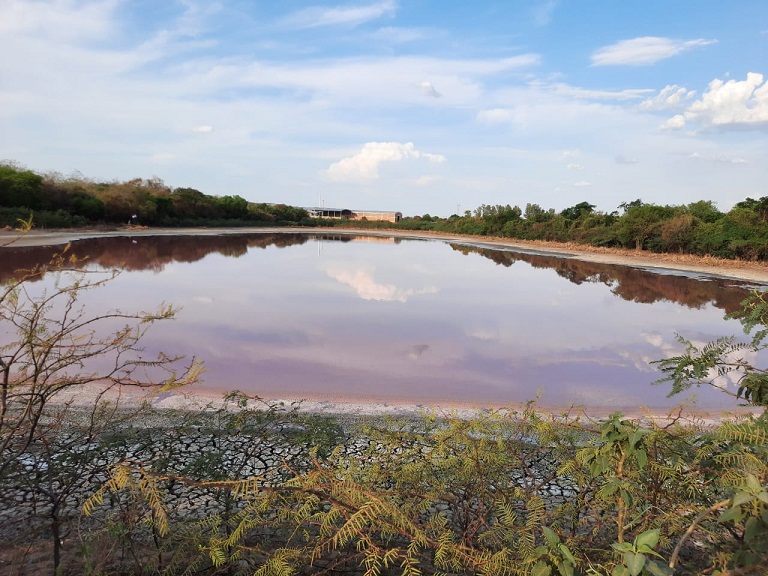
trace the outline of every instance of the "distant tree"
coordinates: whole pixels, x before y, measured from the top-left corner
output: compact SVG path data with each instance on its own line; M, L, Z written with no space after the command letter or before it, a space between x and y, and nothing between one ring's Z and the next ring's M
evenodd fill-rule
M146 181L140 178L136 178L122 183L103 183L96 186L93 194L104 203L104 216L107 221L122 223L133 222L133 215L138 215L139 221L150 222L154 219L156 212L156 205L153 200L157 192L164 190L157 180Z
M723 219L726 226L736 227L745 232L752 227L757 225L760 221L760 217L759 213L751 208L740 206L738 204L726 214Z
M524 214L525 219L530 222L545 222L552 219L555 215L554 209L545 210L540 205L533 203L527 203Z
M23 170L11 165L0 164L0 206L13 207L23 207L35 210L44 208L41 188L43 181L43 177L28 170Z
M635 249L639 250L643 249L645 242L652 236L658 232L661 221L670 216L671 212L669 207L658 206L649 204L627 206L624 215L618 220L619 237L624 245L634 244Z
M483 204L474 211L475 217L482 220L482 229L481 234L492 235L505 235L504 229L512 226L507 223L519 221L522 215L522 212L519 207L507 205L491 205Z
M105 215L105 207L104 202L88 193L83 190L76 190L69 193L66 199L66 205L69 211L73 214L82 216L91 221L98 221L103 219Z
M592 213L593 213L596 206L585 201L579 203L574 206L565 209L559 214L568 220L576 220Z
M645 205L645 204L641 199L637 199L632 201L623 202L619 204L618 208L622 209L625 214L630 208L634 208L639 207Z
M689 250L693 238L697 220L692 214L683 214L669 219L662 222L660 226L660 235L663 245L664 251L673 251L682 252Z
M270 210L269 204L263 203L251 203L248 207L248 220L267 222L274 222L276 218L274 214Z
M189 218L212 217L214 210L215 200L200 191L193 188L175 188L171 197L176 211L180 218Z
M151 199L155 206L155 217L158 222L166 221L177 217L177 213L171 196L168 195L156 196Z
M307 212L302 208L281 204L275 204L271 205L268 205L268 211L273 214L277 222L290 223L298 223L307 218L308 216Z
M768 221L768 196L764 196L757 200L748 197L748 198L743 201L736 204L735 206L739 208L744 208L752 211L756 213L761 221Z
M248 216L248 202L240 196L234 195L236 196L224 196L216 199L216 203L223 217L227 219L246 219Z
M693 216L706 223L711 223L716 221L723 217L723 213L719 211L713 201L702 201L687 204L686 211Z

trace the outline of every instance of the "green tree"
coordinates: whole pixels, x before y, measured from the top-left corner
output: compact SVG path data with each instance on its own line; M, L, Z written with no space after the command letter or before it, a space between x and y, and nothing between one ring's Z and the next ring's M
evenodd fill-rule
M182 218L188 218L192 219L197 218L212 217L215 200L196 189L192 188L175 188L171 197L177 214Z
M69 193L66 200L66 205L69 211L73 214L82 216L93 222L101 220L105 217L105 206L102 201L83 190L76 190Z
M624 245L634 245L635 250L642 250L648 239L657 234L662 221L670 216L672 212L670 208L648 204L631 205L626 208L625 212L619 219L617 223L619 238Z
M22 170L10 165L0 163L0 206L13 207L22 207L34 210L43 209L43 198L41 188L43 181L43 177L28 170Z
M671 395L677 394L691 387L706 384L757 406L768 406L768 369L756 365L747 358L753 357L759 358L760 353L768 347L765 341L768 336L768 301L765 293L756 293L744 301L741 310L729 316L740 320L746 334L752 334L751 340L745 341L732 336L720 338L703 346L697 345L682 336L677 337L686 350L683 354L658 361L657 363L665 376L659 382L669 382L672 386Z
M687 212L701 221L707 223L712 223L722 218L723 213L719 211L713 201L706 201L702 200L688 204L686 208Z
M559 214L568 220L577 220L593 213L596 206L585 201L579 203L574 206L565 209Z
M246 219L248 216L248 202L240 196L224 196L216 199L216 203L223 217L229 219Z
M659 227L659 234L663 251L668 252L689 252L695 235L695 230L698 220L690 214L682 214L663 221Z
M533 203L527 203L524 213L524 217L528 222L535 223L545 222L551 220L555 215L554 209L545 210L540 205Z
M742 201L737 203L734 207L741 208L753 211L762 222L768 221L768 195L756 200L749 197Z

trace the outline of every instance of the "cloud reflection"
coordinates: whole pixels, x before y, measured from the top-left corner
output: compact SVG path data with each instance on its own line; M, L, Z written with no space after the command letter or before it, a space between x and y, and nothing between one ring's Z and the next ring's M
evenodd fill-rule
M414 295L434 294L438 292L437 287L428 287L416 290L412 289L401 289L392 284L385 284L377 282L373 277L372 273L364 269L349 270L337 268L328 268L326 271L328 276L345 285L349 286L355 290L360 298L367 300L391 302L405 302Z
M429 349L429 345L425 344L418 344L413 346L412 346L407 354L407 357L412 360L417 360Z

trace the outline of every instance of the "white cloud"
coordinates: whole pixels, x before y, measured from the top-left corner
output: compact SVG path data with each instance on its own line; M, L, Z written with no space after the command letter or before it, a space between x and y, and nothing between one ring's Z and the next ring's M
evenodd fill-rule
M577 163L569 163L566 167L570 170L582 171L584 169L583 166Z
M559 83L550 85L552 92L557 95L582 99L601 100L630 100L640 98L653 90L647 89L630 89L618 91L588 90Z
M667 85L654 97L646 100L639 105L640 110L658 111L659 110L678 109L684 106L696 93L695 91L690 91L683 87L676 85Z
M421 90L424 95L436 98L441 98L442 94L436 90L432 83L428 81L422 81L419 86Z
M657 348L660 348L665 345L664 338L659 334L643 333L643 336L648 343Z
M439 176L435 175L425 175L410 181L413 185L421 187L431 185L443 179Z
M167 152L160 152L151 155L151 161L160 164L164 164L175 161L178 157L176 154Z
M319 102L321 98L333 98L334 103L344 102L355 107L391 107L404 102L424 104L422 83L426 77L432 86L440 86L444 106L474 104L482 94L482 86L486 79L539 64L540 56L533 54L523 54L518 56L483 60L442 59L424 56L342 58L334 60L300 61L290 64L255 62L241 66L220 64L212 68L209 62L204 62L198 74L200 89L209 91L213 97L224 89L288 89L297 94L312 94Z
M425 344L418 344L410 347L410 348L406 355L409 359L413 360L417 360L429 349L429 345Z
M445 33L437 30L422 28L388 27L382 27L371 35L375 38L380 39L390 43L401 44L412 42L425 40L445 36Z
M550 24L553 14L558 3L557 0L544 0L534 8L533 16L535 24L538 26L546 26Z
M390 0L371 4L347 7L312 7L301 10L288 17L284 22L289 26L299 28L313 28L327 26L349 26L354 27L387 15L392 15L396 12L397 4Z
M202 125L192 129L193 132L200 133L211 133L214 131L214 127L210 125Z
M692 103L684 112L684 120L675 120L677 116L668 122L674 121L682 127L688 121L695 122L705 126L725 127L730 126L747 127L751 125L757 125L768 126L768 83L764 83L762 74L750 72L745 80L739 81L735 80L723 81L717 78L710 83L707 90L700 99Z
M514 121L515 114L513 110L504 108L492 108L494 109L482 110L477 114L477 120L480 122L489 124L504 123L509 123Z
M601 48L594 53L591 58L593 66L619 65L640 66L650 65L692 49L716 43L716 40L701 39L689 40L681 40L659 37L640 37L632 39L623 40L611 45Z
M587 181L577 181L579 182L574 182L573 185L575 187L588 187L592 185L592 183Z
M416 150L413 143L383 142L370 142L365 144L359 153L334 163L327 169L326 174L331 180L356 182L374 180L378 178L380 165L385 162L397 162L408 159L425 159L431 162L443 163L446 159L443 155L427 153Z
M671 129L672 130L680 129L684 128L685 124L685 119L683 115L679 114L670 118L661 125L661 129L667 130Z
M721 154L712 155L708 153L707 155L697 152L693 152L687 156L692 160L731 164L744 164L748 162L741 156L729 156Z
M47 40L56 39L78 40L101 39L108 37L111 30L111 15L120 3L116 0L110 0L106 2L92 2L76 4L72 2L31 2L23 0L7 0L2 5L3 14L0 20L0 35L20 34L43 38Z

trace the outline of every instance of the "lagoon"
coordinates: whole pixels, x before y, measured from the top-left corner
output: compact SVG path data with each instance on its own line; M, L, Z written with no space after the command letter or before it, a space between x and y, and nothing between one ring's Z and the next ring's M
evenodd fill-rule
M591 410L666 410L683 402L701 410L732 409L738 403L711 387L698 388L683 396L667 398L668 386L650 384L660 376L652 362L680 351L676 332L701 343L724 335L741 334L740 323L722 318L757 286L734 280L695 274L584 262L569 256L508 249L477 242L408 239L333 233L269 233L193 236L178 235L99 238L74 242L71 249L94 269L120 267L124 271L104 288L88 294L83 303L96 311L117 308L127 311L153 308L163 300L181 308L176 320L155 325L144 341L148 353L184 354L201 358L207 366L204 381L191 390L221 393L234 389L264 397L443 405L506 405L535 399L548 407L584 406ZM14 269L46 262L54 248L4 248L0 265L0 278L7 279ZM39 290L54 278L44 277Z

